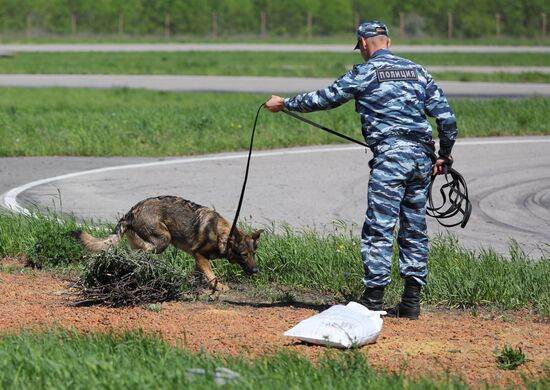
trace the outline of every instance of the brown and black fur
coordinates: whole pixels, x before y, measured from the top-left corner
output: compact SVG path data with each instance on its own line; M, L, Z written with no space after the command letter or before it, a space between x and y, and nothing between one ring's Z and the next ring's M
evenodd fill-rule
M112 234L103 238L96 238L85 232L74 232L77 239L89 250L93 252L100 252L118 243L125 233L131 247L155 253L161 253L171 244L193 256L196 261L196 268L202 273L210 287L217 290L223 290L228 288L218 281L209 264L209 260L220 258L226 258L232 263L240 265L245 272L252 274L258 272L255 259L255 255L258 239L263 230L258 230L249 235L236 228L232 237L229 237L231 227L230 223L213 210L176 196L160 196L146 199L138 203L119 221Z

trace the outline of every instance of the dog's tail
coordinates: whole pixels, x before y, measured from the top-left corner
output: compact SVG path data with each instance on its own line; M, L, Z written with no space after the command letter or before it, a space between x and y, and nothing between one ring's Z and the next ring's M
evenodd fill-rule
M127 224L124 218L119 221L119 222L111 234L105 237L101 238L97 238L86 232L79 230L72 232L72 234L88 251L96 253L104 251L115 245L119 243L127 229Z

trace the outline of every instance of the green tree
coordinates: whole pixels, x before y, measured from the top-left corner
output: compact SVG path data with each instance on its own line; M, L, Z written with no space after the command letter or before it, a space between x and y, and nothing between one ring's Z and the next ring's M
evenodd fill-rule
M43 15L43 27L45 31L56 33L67 34L71 32L71 22L70 18L72 12L78 12L76 2L67 0L45 0L42 4L40 11Z
M174 4L172 17L174 33L185 34L193 34L206 35L211 29L211 7L205 0L179 0Z
M220 34L236 34L249 33L258 34L259 32L259 24L260 13L256 8L253 0L211 0L212 4L212 8L217 14Z
M331 35L343 33L350 33L354 31L353 20L354 15L353 8L353 0L320 0L319 5L314 15L313 31L318 35Z
M495 18L491 11L490 5L488 1L470 0L463 0L460 7L456 11L456 16L454 17L457 34L459 38L478 38L491 35L495 30Z
M371 20L378 20L389 26L397 25L400 18L395 16L394 6L395 0L378 1L368 0L354 0L352 5L353 9L353 12L358 14L360 19L360 23Z
M33 0L0 0L0 22L2 31L9 32L23 31L26 27L26 21L27 15L33 14Z
M304 0L300 1L288 0L280 0L276 1L269 1L267 5L267 11L269 31L273 34L276 35L290 36L305 35L307 31L307 17L308 13L315 9L319 2L315 0Z
M133 34L143 34L145 31L142 21L147 19L146 13L148 9L146 3L141 0L111 0L111 18L116 20L117 31L121 14L123 18L123 25L124 33Z

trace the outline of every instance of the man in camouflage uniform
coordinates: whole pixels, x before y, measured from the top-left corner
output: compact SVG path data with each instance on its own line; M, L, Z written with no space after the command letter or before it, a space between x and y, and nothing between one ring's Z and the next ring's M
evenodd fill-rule
M274 95L265 105L272 113L284 109L302 112L332 109L354 98L362 126L362 132L374 156L369 165L371 169L368 187L368 204L362 232L361 252L365 270L363 303L371 310L382 310L384 289L390 281L393 240L393 233L398 220L399 271L406 283L400 304L388 311L390 315L417 319L420 311L420 290L427 280L428 240L426 222L426 206L431 174L442 173L444 165L452 160L451 153L457 134L456 119L441 90L423 67L411 61L396 56L388 49L391 42L388 36L388 29L383 23L372 21L361 24L357 31L357 46L366 62L357 65L326 88L284 99ZM432 129L425 115L436 118L440 141L439 156L433 164L424 144L432 142Z

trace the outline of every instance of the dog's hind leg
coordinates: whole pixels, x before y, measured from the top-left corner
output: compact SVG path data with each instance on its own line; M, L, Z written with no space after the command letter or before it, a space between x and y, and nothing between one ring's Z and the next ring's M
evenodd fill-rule
M141 250L149 252L153 252L154 248L155 248L153 244L145 241L136 233L132 231L128 231L127 236L129 244L132 249Z
M154 230L147 238L147 240L144 239L134 231L128 231L127 235L129 243L132 249L140 249L145 251L152 252L158 254L162 253L169 245L171 241L171 236L168 230L164 224L160 223Z

